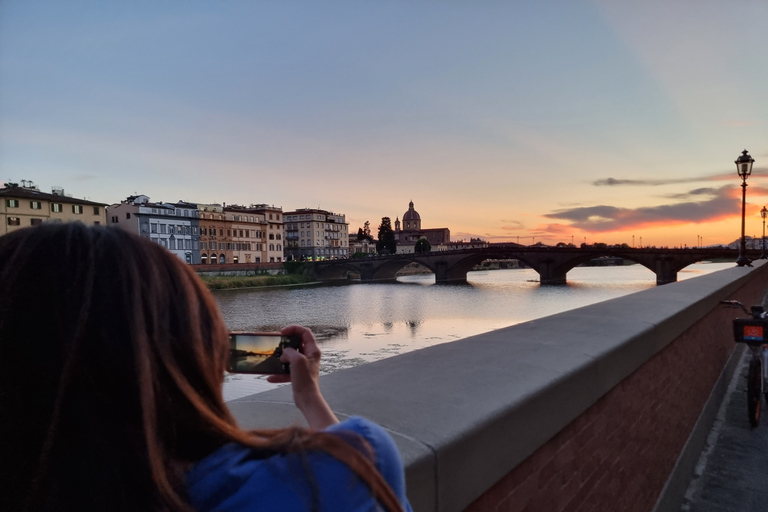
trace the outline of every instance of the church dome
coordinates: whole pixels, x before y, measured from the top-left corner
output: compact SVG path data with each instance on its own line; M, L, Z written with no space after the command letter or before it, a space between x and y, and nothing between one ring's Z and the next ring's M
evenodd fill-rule
M421 221L420 216L418 212L414 210L414 204L411 200L409 204L409 209L403 216L403 221Z

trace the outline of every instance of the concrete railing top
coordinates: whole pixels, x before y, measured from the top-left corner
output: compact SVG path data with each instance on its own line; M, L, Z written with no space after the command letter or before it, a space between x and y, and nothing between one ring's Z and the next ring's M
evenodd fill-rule
M375 421L390 431L398 444L406 465L410 499L416 511L461 511L487 489L640 366L750 279L764 262L755 262L755 268L736 267L685 281L650 289L623 297L330 374L321 378L321 387L333 410L341 416L360 415ZM230 408L244 428L270 428L290 425L302 421L292 402L290 389L285 387L229 402Z

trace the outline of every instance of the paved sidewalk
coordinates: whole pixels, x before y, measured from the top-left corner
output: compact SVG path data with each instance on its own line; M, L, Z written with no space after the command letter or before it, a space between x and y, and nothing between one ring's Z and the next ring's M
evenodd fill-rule
M731 381L696 469L694 478L689 487L681 511L688 512L733 512L768 511L768 406L764 400L761 405L763 409L760 425L753 429L749 425L746 401L746 378L750 353L746 350Z

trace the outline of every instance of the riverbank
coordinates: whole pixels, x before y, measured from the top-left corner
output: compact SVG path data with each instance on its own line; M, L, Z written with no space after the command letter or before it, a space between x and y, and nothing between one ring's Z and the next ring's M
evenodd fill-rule
M239 276L199 276L210 290L220 290L246 288L253 288L277 286L284 286L306 284L313 282L309 276L291 274L287 275L284 274L280 275Z

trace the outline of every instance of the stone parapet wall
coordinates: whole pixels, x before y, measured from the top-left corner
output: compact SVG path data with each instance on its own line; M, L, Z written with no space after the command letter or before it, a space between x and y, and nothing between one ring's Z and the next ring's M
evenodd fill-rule
M380 423L392 433L405 459L410 498L415 510L448 512L497 510L526 511L652 510L733 347L731 321L738 312L717 305L720 300L733 297L748 305L761 302L768 277L768 265L756 261L755 268L735 268L654 289L331 374L320 379L330 405L341 416L362 415ZM287 426L300 418L286 387L228 403L244 428Z

